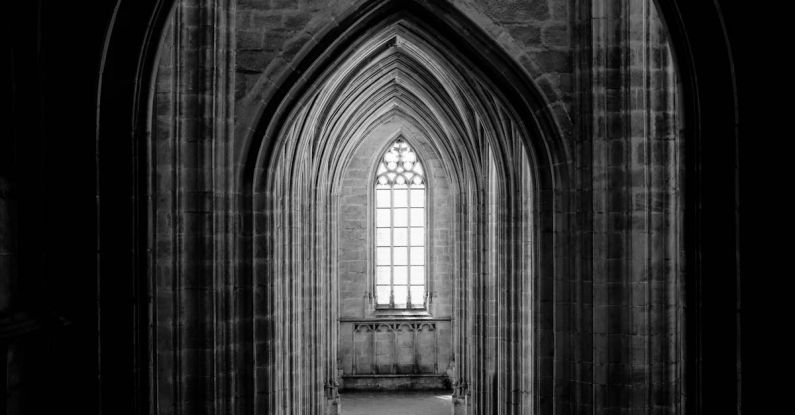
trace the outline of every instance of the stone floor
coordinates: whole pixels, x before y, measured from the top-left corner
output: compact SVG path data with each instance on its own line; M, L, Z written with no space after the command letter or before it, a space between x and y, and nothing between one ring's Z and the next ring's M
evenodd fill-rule
M450 393L443 391L408 391L404 392L350 392L341 394L341 415L369 415L373 414L388 415L452 415L452 398Z

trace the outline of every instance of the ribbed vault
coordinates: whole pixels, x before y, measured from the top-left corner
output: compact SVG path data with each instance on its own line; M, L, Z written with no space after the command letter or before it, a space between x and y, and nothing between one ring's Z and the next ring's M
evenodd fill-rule
M532 321L536 313L545 311L534 299L536 279L545 264L537 258L545 243L537 223L551 214L552 199L541 206L555 172L539 170L560 164L560 155L551 155L548 143L556 138L538 128L537 114L545 108L518 107L504 96L505 79L488 79L471 60L478 57L452 51L440 33L409 15L401 14L387 20L356 47L326 66L284 119L262 143L253 176L254 314L257 321L254 334L255 388L259 408L267 408L267 413L318 413L335 410L337 378L337 296L335 259L336 245L334 223L339 172L368 132L398 118L426 136L454 181L456 257L454 304L455 399L460 408L475 413L527 413L537 404L535 390L542 378L535 369L535 349L541 332Z

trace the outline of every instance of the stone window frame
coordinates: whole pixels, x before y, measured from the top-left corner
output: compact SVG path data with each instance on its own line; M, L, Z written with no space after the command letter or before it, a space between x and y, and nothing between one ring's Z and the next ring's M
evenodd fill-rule
M431 310L433 302L433 291L435 278L433 276L434 265L430 258L433 250L433 211L432 204L433 196L431 171L418 145L402 131L397 131L388 138L375 154L371 160L368 172L367 201L367 262L369 310L371 315L384 316L402 316L411 317L432 315ZM376 187L369 179L377 176L378 166L385 152L398 140L403 140L413 149L424 170L425 192L425 273L425 292L426 300L423 308L401 308L376 306L376 249Z

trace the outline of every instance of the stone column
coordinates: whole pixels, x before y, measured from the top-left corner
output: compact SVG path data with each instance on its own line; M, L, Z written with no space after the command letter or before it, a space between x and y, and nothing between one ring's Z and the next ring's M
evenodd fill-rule
M676 116L676 86L672 59L662 24L650 0L593 0L591 4L590 78L583 84L590 92L591 143L591 189L585 189L591 196L591 216L593 229L590 277L592 281L592 397L580 396L581 403L590 398L596 412L630 411L634 413L675 412L680 408L681 367L682 295L680 264L681 212L679 145Z
M232 142L234 116L234 0L181 0L176 3L171 22L165 33L156 84L150 166L152 175L151 260L152 284L155 303L153 310L154 327L152 335L153 405L156 413L236 413L243 409L237 394L239 374L235 363L238 337L237 303L234 298L237 281L235 266L235 219Z
M453 405L453 415L465 415L470 413L471 409L471 404L469 403L468 392L461 392L461 386L454 389L453 399L452 397Z

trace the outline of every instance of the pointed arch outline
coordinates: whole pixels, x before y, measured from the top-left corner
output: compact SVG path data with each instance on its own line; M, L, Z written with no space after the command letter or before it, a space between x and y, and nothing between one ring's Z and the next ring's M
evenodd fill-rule
M481 56L479 60L467 59L473 69L479 72L479 79L502 79L501 85L492 87L505 95L505 101L511 103L512 107L528 109L523 127L530 131L543 132L541 137L531 137L528 147L533 148L534 165L545 166L539 170L549 171L552 177L542 177L544 181L554 182L570 180L571 172L565 168L571 157L561 130L560 119L539 88L523 69L498 46L492 39L452 5L445 2L423 2L416 0L382 0L351 7L348 14L339 19L320 36L300 51L294 62L275 84L280 85L271 95L263 98L254 118L257 122L244 132L239 144L240 166L239 180L244 189L248 189L257 175L258 161L262 155L272 153L278 129L290 118L290 111L323 75L332 62L343 60L372 33L399 20L412 21L438 35L455 55L464 57Z
M534 295L551 297L552 281L558 273L565 272L558 265L553 247L566 244L557 240L569 238L554 225L565 221L554 215L568 211L566 195L572 173L569 152L552 108L526 73L468 19L450 5L388 0L367 5L342 21L339 26L348 29L331 33L308 50L301 53L302 58L279 84L283 87L272 97L268 98L259 112L259 123L244 140L241 164L244 206L250 206L252 211L243 211L243 229L254 229L244 252L253 252L254 256L248 264L253 286L260 286L256 263L269 263L267 243L256 239L269 231L255 228L257 224L275 225L271 220L257 217L259 211L273 211L256 200L272 197L268 181L275 177L308 174L307 167L291 164L290 170L272 170L272 161L318 150L312 146L297 148L294 140L310 131L316 134L322 123L297 109L314 107L320 98L332 101L336 98L316 94L318 86L328 82L330 73L342 73L353 76L373 58L358 59L356 66L340 69L340 62L345 62L367 45L369 39L401 25L417 31L410 34L430 44L437 53L444 49L443 58L475 78L459 77L466 80L462 86L470 90L470 105L487 105L470 114L473 127L459 134L470 137L468 160L463 165L481 165L488 162L481 151L472 151L477 147L499 142L500 134L516 134L522 140L513 145L494 146L499 175L508 178L513 168L502 162L518 150L527 155L534 172L528 184L534 194L533 222L531 226L537 233L532 249L536 258L534 274L548 278L549 282L527 281L547 292ZM532 327L540 327L538 321L552 319L552 303L533 304ZM328 333L328 341L321 352L334 366L336 334ZM532 369L534 390L552 390L541 386L539 382L552 382L552 373L542 374ZM401 46L400 34L386 33L397 41L370 50L365 56L374 56L388 48ZM284 129L291 124L292 148L283 153ZM326 368L325 390L335 389L334 369ZM523 199L505 191L505 202L515 208ZM303 191L299 204L326 204L303 200L311 194ZM320 207L323 217L330 218L332 209ZM336 247L332 242L323 257L329 258ZM458 387L466 390L472 381L464 381ZM508 179L514 187L521 184L518 179ZM312 224L306 232L315 233L319 230ZM335 272L328 269L333 285ZM296 117L302 119L301 124L294 124ZM255 333L254 344L261 344ZM255 298L269 297L255 293ZM486 388L484 377L479 384ZM470 177L476 183L483 179ZM255 397L266 392L255 391ZM470 266L479 267L477 260ZM320 112L324 118L330 112ZM334 310L334 298L329 305ZM532 368L543 366L533 363Z
M107 29L98 76L96 128L98 237L97 246L97 290L102 304L100 333L124 332L135 336L134 353L128 353L129 336L102 336L101 349L103 358L98 371L102 376L102 391L122 399L103 400L102 407L110 410L122 402L134 403L146 398L149 385L146 373L150 348L145 300L148 290L145 247L140 244L142 230L133 232L133 224L146 224L146 193L143 185L148 174L142 164L147 118L151 113L152 69L157 61L155 52L174 0L117 1ZM737 214L732 208L714 208L722 215L701 215L702 202L726 191L730 199L738 189L722 181L733 174L732 159L737 141L736 120L736 88L728 40L719 9L714 3L696 3L679 0L657 0L658 4L672 34L676 57L680 59L684 88L684 112L687 118L684 134L690 156L687 160L688 184L687 210L688 258L699 258L687 264L690 286L701 287L702 275L738 275L724 265L723 255L700 256L704 242L697 236L715 229L726 229L724 218ZM720 362L731 363L735 357L721 355L727 339L730 344L733 331L703 347L700 339L705 328L694 324L688 328L688 353L695 357L688 360L688 395L693 397L689 406L695 413L716 406L716 399L702 401L702 395L713 397L724 396L734 381L712 366L701 364L701 356L718 354ZM688 303L692 314L701 313L703 293L690 289ZM133 294L113 289L103 281L124 279L135 287ZM717 145L721 151L699 152L707 137L730 137L730 139L709 141L713 151ZM712 248L735 257L731 241ZM123 310L105 305L130 303L128 295L135 295L134 303ZM715 382L727 387L715 387L703 392L700 385ZM709 166L724 174L706 175L701 166ZM705 283L705 292L711 293L714 287ZM703 54L717 58L697 60ZM145 411L134 405L129 405L132 411ZM736 321L732 311L725 320ZM730 227L735 238L737 228Z

